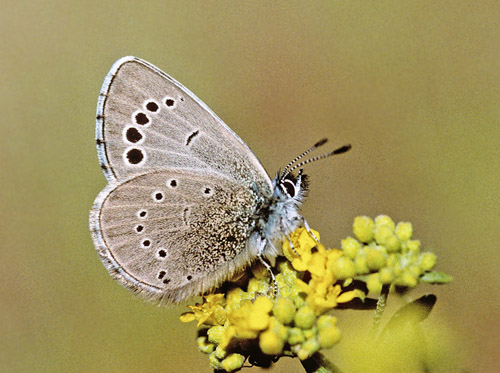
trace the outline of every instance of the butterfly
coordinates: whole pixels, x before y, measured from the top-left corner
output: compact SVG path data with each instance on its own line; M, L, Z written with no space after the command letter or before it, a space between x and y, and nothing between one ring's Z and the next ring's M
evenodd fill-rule
M307 178L301 167L306 163L349 151L349 144L328 153L299 162L301 158L325 143L326 139L320 141L292 161L272 181L257 158L243 141L197 97L181 84L148 62L135 57L124 57L115 62L105 79L98 99L96 133L98 158L108 184L97 196L91 211L89 224L94 245L108 271L119 283L148 298L166 303L176 303L214 288L256 260L261 260L270 271L269 261L281 253L281 242L300 225L307 225L299 210L308 189Z

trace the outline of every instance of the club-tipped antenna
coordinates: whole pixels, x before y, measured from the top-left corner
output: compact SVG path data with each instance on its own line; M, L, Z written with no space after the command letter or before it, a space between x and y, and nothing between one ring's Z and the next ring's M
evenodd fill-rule
M346 144L346 145L340 147L330 152L322 154L312 158L307 159L295 165L290 169L281 178L285 177L296 169L305 165L306 164L322 159L335 155L344 153L351 149L351 145L350 144Z
M310 148L298 156L289 163L283 170L279 178L279 179L283 179L289 172L287 172L290 167L296 162L317 148L323 145L328 141L327 138L322 139L316 143Z

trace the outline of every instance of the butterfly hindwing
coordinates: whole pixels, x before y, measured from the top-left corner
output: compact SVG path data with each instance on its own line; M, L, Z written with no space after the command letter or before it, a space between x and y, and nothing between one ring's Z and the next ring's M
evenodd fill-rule
M235 271L249 263L257 254L247 249L247 242L252 232L252 217L255 213L256 201L255 193L235 182L211 172L199 172L172 169L156 171L133 177L123 182L111 184L99 194L92 209L90 222L93 239L103 261L112 275L126 286L150 298L173 303L205 291L231 276Z

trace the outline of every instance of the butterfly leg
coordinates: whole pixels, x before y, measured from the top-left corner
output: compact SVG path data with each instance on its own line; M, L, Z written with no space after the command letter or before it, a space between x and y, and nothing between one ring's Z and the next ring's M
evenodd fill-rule
M285 236L288 241L290 247L294 254L297 254L295 255L300 256L298 252L296 250L289 236L287 235L285 235Z
M320 244L320 242L318 238L316 236L311 230L309 225L305 219L305 218L302 217L302 221L303 225L306 230L317 243Z
M278 294L278 288L275 276L274 275L271 265L265 260L262 254L264 250L267 243L267 240L263 239L262 242L258 252L258 258L261 263L262 263L269 273L270 275L273 286L272 289L272 297L275 298Z

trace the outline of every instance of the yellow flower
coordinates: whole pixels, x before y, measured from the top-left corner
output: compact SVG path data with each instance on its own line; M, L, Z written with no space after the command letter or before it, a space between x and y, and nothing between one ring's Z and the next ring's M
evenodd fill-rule
M431 253L421 253L419 240L412 240L413 232L411 224L403 222L396 225L388 216L380 215L374 220L368 217L356 217L353 226L354 236L341 241L342 250L329 249L317 242L320 233L300 228L294 231L282 246L285 257L277 258L273 269L278 289L276 298L267 298L273 285L266 267L258 263L243 272L238 283L232 283L226 292L204 296L204 302L190 307L191 311L180 316L183 322L197 320L199 325L209 325L199 335L197 341L199 349L208 354L211 366L215 369L230 371L239 370L246 359L252 361L263 354L279 356L293 354L301 359L306 359L322 348L329 348L338 342L341 334L336 325L336 318L326 313L342 303L350 302L356 297L364 301L366 288L379 294L382 285L396 284L401 286L412 287L418 284L422 275L428 275L436 263L436 256ZM358 285L360 281L366 283L366 287Z
M194 306L187 306L194 312L183 313L179 319L183 322L188 322L198 320L198 327L203 324L208 325L223 325L226 320L226 313L223 307L224 303L224 294L219 293L215 294L210 294L204 297L205 299L203 304L197 304Z
M284 240L282 248L285 256L292 264L293 268L302 272L308 270L308 263L312 255L312 249L319 244L305 228L299 228L290 234L290 239L293 245L292 249L288 240ZM316 230L311 230L311 231L319 241L319 234Z
M243 305L238 309L229 314L228 317L231 324L234 328L234 331L231 331L236 337L252 339L257 337L260 331L266 329L270 321L270 311L272 310L273 304L271 300L266 297L262 296L256 299L253 303L247 300L243 301Z

